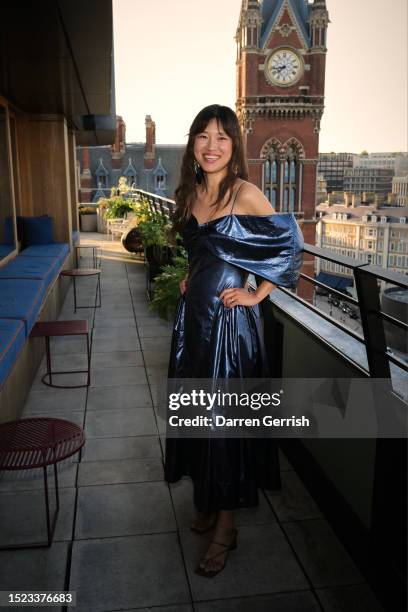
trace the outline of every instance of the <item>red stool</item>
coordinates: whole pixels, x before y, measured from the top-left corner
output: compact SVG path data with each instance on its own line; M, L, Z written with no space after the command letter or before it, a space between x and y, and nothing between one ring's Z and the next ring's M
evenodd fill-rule
M85 435L81 427L71 422L61 419L39 417L8 422L0 425L0 470L12 471L39 468L43 467L47 533L47 542L29 544L0 546L0 550L6 550L20 548L30 548L49 547L52 543L59 510L59 497L57 467L57 463L73 455L82 449L85 442ZM48 465L53 465L54 469L56 508L51 522L50 515L47 471Z
M75 320L71 321L61 321L37 322L32 329L30 337L45 337L46 349L47 372L43 376L41 380L45 384L51 387L60 388L78 388L90 386L90 354L88 320ZM82 335L86 336L87 350L87 370L63 371L53 372L51 366L50 337L55 336L71 336L74 335ZM86 384L78 385L57 385L52 383L52 375L63 374L68 374L70 373L87 373L87 380ZM48 376L48 382L44 379Z

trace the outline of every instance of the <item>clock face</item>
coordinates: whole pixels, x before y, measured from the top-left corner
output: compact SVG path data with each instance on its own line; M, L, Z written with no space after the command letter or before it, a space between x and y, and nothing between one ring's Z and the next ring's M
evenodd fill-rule
M298 80L302 72L302 63L300 57L292 49L280 49L273 52L270 56L267 62L267 74L271 82L276 85L283 86L291 85Z

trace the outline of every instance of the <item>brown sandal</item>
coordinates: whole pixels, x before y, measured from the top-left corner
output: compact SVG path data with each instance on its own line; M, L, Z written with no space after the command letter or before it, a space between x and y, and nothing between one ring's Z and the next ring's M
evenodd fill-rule
M237 548L237 538L238 530L233 528L233 532L232 539L230 544L226 544L214 541L211 542L226 549L227 553L226 557L224 562L220 568L216 570L207 570L199 565L195 570L195 573L201 576L208 577L208 578L213 577L220 573L225 567L227 562L229 552ZM221 555L221 554L225 554L225 549L214 555L205 559L205 561L211 561L215 559Z

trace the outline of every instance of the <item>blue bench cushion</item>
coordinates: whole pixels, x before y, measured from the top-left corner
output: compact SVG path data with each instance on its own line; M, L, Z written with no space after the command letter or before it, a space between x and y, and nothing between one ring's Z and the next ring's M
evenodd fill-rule
M40 245L36 245L30 246L21 251L18 257L57 257L61 265L69 253L69 248L67 243L52 243L54 244Z
M13 251L15 247L13 245L5 244L0 244L0 258L6 257L8 255Z
M25 329L27 338L36 320L36 318L40 310L47 287L47 283L43 280L19 279L6 279L0 278L0 318L21 319L25 324Z
M18 354L24 345L26 336L24 323L20 320L4 319L0 319L0 386L3 384L11 370L17 358Z
M53 237L53 219L47 215L44 215L36 217L21 217L23 230L22 242L27 246L34 245L46 245L54 242Z
M59 260L57 258L49 257L35 257L31 258L18 256L2 268L0 268L0 279L9 278L32 279L36 279L45 280L48 286L52 281L58 275L60 268Z

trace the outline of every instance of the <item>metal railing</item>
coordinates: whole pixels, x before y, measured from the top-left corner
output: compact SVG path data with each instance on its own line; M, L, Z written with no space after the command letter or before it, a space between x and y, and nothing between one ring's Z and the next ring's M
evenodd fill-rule
M285 288L279 288L285 293L304 306L341 330L365 346L367 357L369 376L379 378L391 378L390 363L393 363L404 371L408 373L408 363L391 353L387 345L384 322L396 326L404 333L408 334L408 324L386 313L381 309L379 281L383 281L404 289L408 289L408 279L402 275L355 259L337 254L330 250L308 244L304 244L304 253L351 269L358 300L337 290L309 275L301 273L301 278L306 282L323 289L358 307L360 311L363 335L357 333L295 293ZM169 219L175 208L175 201L141 190L136 190L136 196L147 200L152 210L159 211Z

